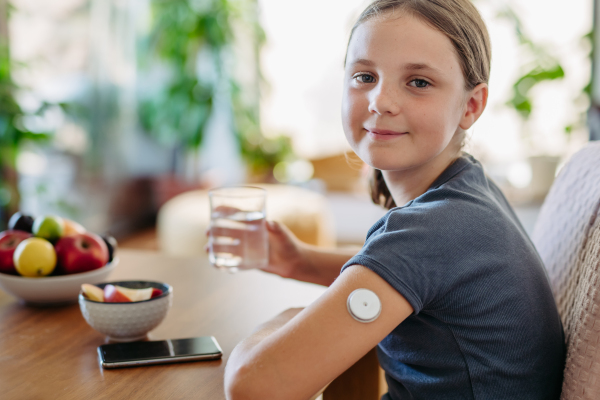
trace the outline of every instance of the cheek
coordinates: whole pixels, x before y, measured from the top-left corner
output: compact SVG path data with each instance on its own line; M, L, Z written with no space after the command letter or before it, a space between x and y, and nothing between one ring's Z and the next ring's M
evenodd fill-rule
M342 100L342 122L344 131L347 138L351 143L354 136L357 132L362 126L363 122L362 118L363 110L363 102L361 98L358 94L347 88L345 88Z
M456 131L461 115L456 104L450 104L453 103L452 99L447 99L447 101L439 102L436 104L425 107L421 107L411 115L418 116L418 125L426 132L443 141L452 137Z

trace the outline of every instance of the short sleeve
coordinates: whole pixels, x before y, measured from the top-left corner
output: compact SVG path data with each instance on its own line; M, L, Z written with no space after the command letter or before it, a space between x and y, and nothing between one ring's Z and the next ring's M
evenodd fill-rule
M342 271L349 266L359 264L377 273L409 301L416 315L425 308L448 307L448 294L456 289L474 283L485 269L493 269L497 261L503 258L502 252L510 250L510 235L506 222L501 213L489 211L490 205L483 203L475 196L453 188L441 188L431 191L404 207L392 209L369 230L366 242L362 249L342 267Z
M443 214L444 204L412 204L406 207L393 209L372 228L361 251L345 264L342 271L349 266L358 264L366 267L378 274L407 299L417 314L434 299L439 298L444 292L447 280L451 278L454 255L458 244L453 241L452 225Z
M363 248L343 266L342 271L352 265L362 265L380 275L412 305L414 313L397 326L380 342L378 356L386 375L391 396L400 399L417 392L422 398L480 398L555 398L557 386L547 384L560 378L564 364L564 339L559 318L542 262L529 238L501 192L485 175L479 163L470 156L464 156L449 167L426 192L404 206L392 209L369 230Z

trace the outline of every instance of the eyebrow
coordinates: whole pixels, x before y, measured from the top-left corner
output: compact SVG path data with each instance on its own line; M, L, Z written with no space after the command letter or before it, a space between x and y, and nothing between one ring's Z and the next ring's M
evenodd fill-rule
M420 70L430 71L438 73L442 73L439 69L435 68L423 63L407 63L409 64L405 64L404 69L412 71L422 71Z
M428 65L424 63L408 63L403 66L403 70L414 71L430 71L435 73L442 74L442 71L438 69ZM353 62L352 65L359 64L369 66L374 66L375 64L374 62L367 59L360 58Z
M363 58L359 59L358 59L352 63L353 65L357 64L361 64L367 66L374 66L374 62L371 61L367 59L361 59Z

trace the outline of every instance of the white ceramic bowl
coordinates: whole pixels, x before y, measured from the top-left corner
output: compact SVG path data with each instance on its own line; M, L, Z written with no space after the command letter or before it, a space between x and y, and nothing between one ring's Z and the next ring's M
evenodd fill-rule
M26 277L4 274L0 273L0 286L3 290L29 304L34 305L49 306L76 302L83 283L87 283L94 284L100 282L106 281L107 277L114 269L118 263L117 257L113 261L98 269L86 272L74 274L57 276L37 277Z
M164 294L148 300L136 302L119 302L115 303L97 302L89 299L80 292L79 296L79 303L82 314L90 326L99 332L108 336L110 340L121 342L138 340L145 338L147 333L159 325L167 315L172 303L173 291L171 286L167 284L149 281L122 281L97 284L102 290L106 284L111 284L136 289L141 288L154 287L162 290Z

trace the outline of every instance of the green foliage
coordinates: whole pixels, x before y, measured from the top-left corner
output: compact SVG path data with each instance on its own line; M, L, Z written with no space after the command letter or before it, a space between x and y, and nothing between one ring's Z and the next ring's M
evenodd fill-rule
M593 29L581 38L582 44L589 46L588 59L594 63L594 35L595 37L594 26ZM589 99L591 99L592 93L592 80L591 78L587 85L584 87L583 92L587 97Z
M204 128L212 109L214 94L211 90L204 87L197 79L184 76L180 76L178 79L174 80L166 91L151 99L142 102L139 109L141 122L145 130L161 143L169 145L179 144L189 149L196 149L201 145Z
M542 46L533 42L524 32L523 26L519 17L510 7L506 6L503 10L498 13L498 17L506 19L513 24L515 32L520 43L527 51L531 57L531 61L523 67L524 72L513 85L512 90L512 96L506 104L515 109L524 120L528 120L532 111L533 107L530 91L537 85L543 82L561 79L565 76L564 71L558 59Z
M12 79L11 74L11 62L9 49L4 38L0 38L0 178L0 229L4 228L8 217L19 208L20 198L16 168L17 155L20 148L26 141L48 142L51 136L47 133L39 133L31 132L23 126L23 120L28 114L24 112L15 99L15 93L19 89ZM36 114L42 114L49 105L43 104Z
M548 68L544 68L538 65L522 76L513 84L513 97L506 103L513 107L521 116L524 119L528 119L532 111L532 104L530 96L530 90L536 85L544 81L549 81L564 78L564 72L562 68L558 63Z
M26 141L48 141L51 136L46 133L37 133L31 132L24 127L22 123L23 119L27 114L21 108L15 99L15 92L19 89L12 79L10 72L10 54L7 48L0 49L0 146L3 150L0 154L0 160L3 164L6 160L1 157L6 155L8 151L12 152L16 152L22 143ZM39 115L44 112L49 104L45 104L35 113Z
M149 51L150 59L155 54L171 68L171 77L165 89L150 99L143 100L140 106L140 117L143 127L160 142L164 144L178 144L190 149L198 148L202 141L202 133L212 109L215 92L214 82L199 79L196 62L200 50L206 49L216 67L220 67L222 63L219 51L230 42L232 37L229 19L231 8L227 0L218 0L207 2L208 6L201 9L193 7L193 3L187 0L156 0L152 1L153 27L150 37Z
M512 89L512 97L505 103L512 107L524 121L528 120L534 107L530 92L537 85L543 82L553 81L564 78L565 73L558 59L542 46L533 42L525 33L520 18L510 7L506 6L497 16L504 18L512 23L519 42L527 51L532 61L523 67L524 72L514 83ZM586 115L582 113L576 117L573 122L564 127L564 132L568 137L576 129L585 125ZM590 48L588 58L593 61L593 41L594 29L582 37L582 43ZM591 77L588 83L581 91L580 98L591 99L592 83Z
M587 110L578 115L574 121L564 128L564 132L568 137L576 128L585 127L587 123ZM594 45L593 41L594 35L594 27L593 29L581 38L581 43L589 48L588 55L589 60L594 64ZM590 78L587 85L582 90L579 96L576 100L582 100L589 104L592 98L593 74L590 74Z
M256 18L256 0L152 0L152 30L142 56L142 64L147 67L159 58L169 69L168 81L163 89L140 102L140 120L145 130L160 143L169 146L182 146L189 150L196 150L202 145L203 132L212 111L217 90L223 90L222 86L218 88L217 82L227 82L234 119L233 123L242 155L252 169L261 169L275 164L290 152L289 139L266 140L260 133L258 88L255 97L249 101L243 90L231 72L227 70L226 58L231 57L235 24L242 25L253 35L252 41L255 45L255 64L250 67L260 73L258 62L258 52L264 41L265 35ZM208 73L204 74L198 64L200 54L202 67L210 66Z

